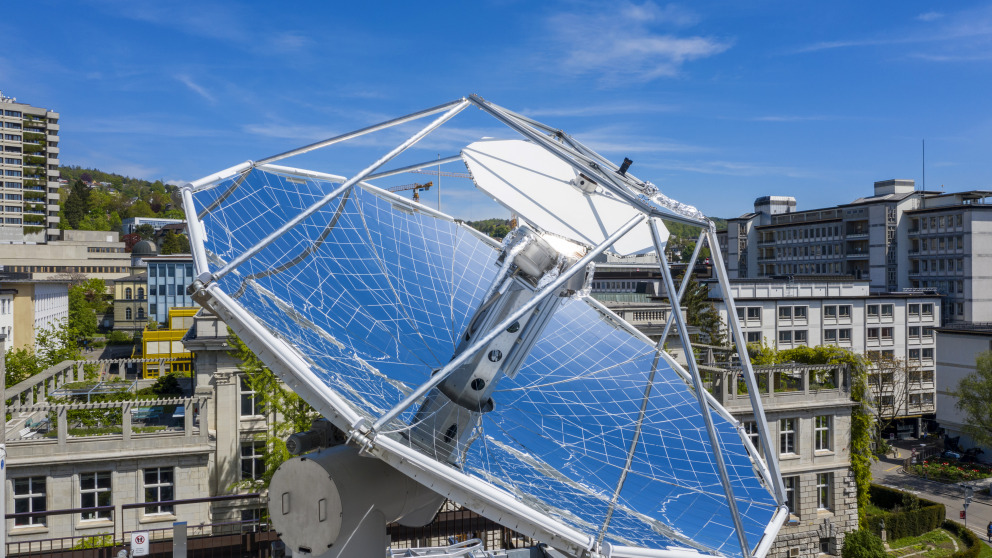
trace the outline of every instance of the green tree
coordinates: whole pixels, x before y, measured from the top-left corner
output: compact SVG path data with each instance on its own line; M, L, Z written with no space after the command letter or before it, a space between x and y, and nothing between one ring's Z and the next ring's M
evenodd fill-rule
M726 344L726 337L724 331L724 324L715 307L709 300L708 287L696 281L691 276L681 303L686 310L686 320L688 324L699 328L709 339L708 344L722 346Z
M134 233L139 235L143 240L148 240L154 237L155 231L154 227L150 224L144 223L139 225L134 229Z
M255 392L267 414L274 420L272 429L266 437L266 449L263 455L265 471L260 479L240 481L239 486L256 490L266 488L277 468L290 457L284 440L290 434L309 430L313 421L321 416L296 393L285 387L271 370L267 368L248 346L229 329L228 343L231 348L229 353L239 361L238 369L244 374L248 386Z
M178 234L170 230L166 234L163 240L160 252L162 255L179 254L186 254L190 253L190 246L188 238L182 234Z
M870 403L868 384L868 363L864 357L842 348L834 346L800 347L779 351L766 345L750 344L747 349L753 365L768 365L786 362L794 362L806 364L847 364L851 383L851 399L857 403L852 410L850 458L856 486L860 527L864 529L868 507L870 503L871 467L872 455L871 448L875 419Z
M36 331L35 349L25 348L10 349L5 356L5 377L8 388L54 365L67 360L78 360L81 354L76 341L77 335L64 321Z
M72 183L68 196L63 205L62 214L68 225L72 229L78 229L91 209L90 204L90 196L92 188L88 186L81 180L77 180Z
M94 335L97 329L97 318L93 309L86 300L83 288L80 286L74 286L69 288L69 311L68 318L69 326L79 335L87 337Z
M154 217L157 215L149 203L143 200L138 200L129 207L126 213L128 217Z
M987 351L978 354L976 358L976 367L975 371L962 378L953 394L958 399L954 406L964 414L965 420L964 432L973 439L976 444L985 447L992 446L992 351Z

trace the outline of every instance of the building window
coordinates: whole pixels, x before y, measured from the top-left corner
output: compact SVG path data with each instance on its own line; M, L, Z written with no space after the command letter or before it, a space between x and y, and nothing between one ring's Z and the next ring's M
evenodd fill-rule
M144 300L145 298L145 290L142 286L137 289L138 300Z
M831 437L831 416L827 415L823 415L814 417L814 428L815 450L831 450L831 445L830 441Z
M126 308L125 311L125 319L127 320L131 320L132 318L132 309L130 308Z
M808 339L807 330L798 330L793 332L793 338L795 343L799 344L803 344L807 343Z
M171 501L175 499L174 486L174 469L170 467L144 469L144 503L150 503ZM145 514L172 514L174 509L171 504L144 506Z
M80 507L85 508L101 507L111 505L111 472L93 472L80 474ZM113 517L111 510L84 512L80 515L82 520L109 520Z
M798 516L798 510L799 476L792 476L790 477L783 477L786 495L786 504L790 513Z
M929 304L923 304L921 305L922 315L925 316L932 316L933 314L933 304L927 303Z
M877 318L879 314L879 305L868 305L866 312L868 317L873 317Z
M144 320L145 318L145 313L144 308L140 307L139 306L137 313L137 319L140 320Z
M933 360L933 348L926 348L922 349L922 359L925 360Z
M879 328L867 328L867 338L870 342L872 340L877 341L879 337Z
M819 473L817 476L816 492L817 496L817 508L823 510L830 510L832 509L830 501L831 497L832 473Z
M129 286L128 288L125 288L125 300L132 300L132 290Z
M746 333L747 343L762 343L762 333L758 331L750 331Z
M851 305L839 305L838 308L838 314L840 318L845 319L850 319L851 315Z
M807 306L794 306L793 309L793 313L794 319L799 320L805 320L807 317Z
M779 331L778 337L779 343L788 344L792 343L792 331Z
M792 318L792 306L782 306L784 307L779 307L778 311L779 319L788 320Z
M882 339L889 340L893 340L894 328L890 327L881 327L881 333Z
M780 419L780 454L796 454L796 445L795 447L796 435L795 427L796 425L796 419L788 419Z
M747 320L760 320L761 316L761 307L747 307Z
M892 304L882 304L881 307L881 314L883 318L889 318L893 317L893 311L894 309Z
M240 376L241 408L241 416L256 416L264 414L261 398L256 396L256 394L249 385L245 376Z
M265 471L264 458L263 459L266 445L264 441L253 441L251 442L243 442L241 445L241 480L256 480L261 478Z
M838 337L840 342L851 342L851 328L838 329Z
M14 513L22 513L47 511L46 494L46 477L31 477L27 478L12 479L13 486ZM46 525L46 516L32 516L30 517L19 517L14 520L15 526L39 525Z
M914 360L919 360L920 356L920 349L916 348L914 349L909 349L908 353L909 355L909 359Z
M833 319L837 318L837 306L833 305L828 305L823 307L824 318Z
M824 335L824 341L828 343L837 342L837 329L827 329L823 331Z

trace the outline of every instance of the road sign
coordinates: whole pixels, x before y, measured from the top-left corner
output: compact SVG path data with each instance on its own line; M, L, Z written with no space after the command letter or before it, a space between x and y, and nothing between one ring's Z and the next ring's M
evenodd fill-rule
M147 556L149 553L149 547L148 532L132 532L131 537L131 556Z
M966 519L966 512L965 510L961 510L959 513L959 518L962 519Z

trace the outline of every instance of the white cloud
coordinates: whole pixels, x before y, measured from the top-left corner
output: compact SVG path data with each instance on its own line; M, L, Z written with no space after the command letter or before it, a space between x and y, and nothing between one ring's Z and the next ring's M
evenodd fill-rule
M191 90L211 103L215 103L216 101L215 97L206 89L193 81L188 75L176 75L175 79L181 82Z
M695 21L691 15L676 8L661 8L651 2L636 4L627 2L618 9L612 5L596 11L558 13L548 19L550 53L555 59L547 61L549 67L573 76L598 75L601 83L617 85L631 80L641 82L677 75L686 62L716 55L730 48L731 42L702 36L677 36L672 33L672 28L682 27Z
M917 20L926 22L935 21L945 16L942 13L932 11L923 13L916 17Z

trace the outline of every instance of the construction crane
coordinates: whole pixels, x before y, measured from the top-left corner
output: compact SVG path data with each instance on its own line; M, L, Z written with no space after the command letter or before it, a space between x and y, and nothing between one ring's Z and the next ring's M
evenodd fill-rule
M388 188L388 191L397 192L409 190L413 190L413 200L419 203L420 201L419 191L422 190L426 191L430 189L433 184L432 180L422 184L418 183L414 183L391 187Z
M442 176L460 178L471 178L471 175L467 173L444 171L425 169L418 169L409 171L407 172L415 173L432 175L437 176Z

